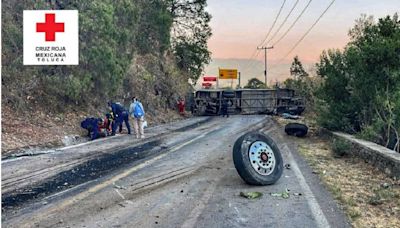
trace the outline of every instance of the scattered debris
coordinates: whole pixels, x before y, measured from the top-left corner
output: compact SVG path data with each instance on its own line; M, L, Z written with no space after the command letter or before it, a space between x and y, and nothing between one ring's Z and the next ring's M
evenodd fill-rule
M283 166L287 169L291 169L291 168L290 164L286 164Z
M281 116L285 119L295 119L296 120L300 118L298 115L294 115L287 113L283 113Z
M302 196L302 193L293 193L294 196Z
M117 183L116 185L114 181L113 185L115 188L120 189L126 190L128 188L121 186L117 185Z
M122 207L127 207L122 203L117 204Z
M387 189L391 186L390 184L385 182L386 183L382 183L381 186L382 188Z
M286 190L280 193L270 193L271 196L276 197L280 197L284 199L288 199L290 196L289 192L291 191L288 189L286 189Z
M240 192L240 196L245 197L243 198L251 199L260 198L263 194L260 192L251 192L243 193L245 192Z
M185 191L182 190L179 192L183 193Z

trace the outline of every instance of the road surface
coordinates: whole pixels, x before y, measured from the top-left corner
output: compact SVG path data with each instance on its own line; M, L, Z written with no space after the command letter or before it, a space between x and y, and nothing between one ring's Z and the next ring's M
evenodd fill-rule
M228 118L214 117L198 117L149 129L146 140L140 140L128 135L124 135L108 138L25 157L2 160L2 226L7 227L349 227L347 220L331 196L321 185L318 178L298 155L296 145L270 117L266 116L237 116ZM232 160L232 148L236 139L244 133L255 130L271 135L280 148L285 164L290 164L291 169L285 169L281 178L276 184L269 186L250 186L245 184L236 172ZM238 196L241 191L258 191L263 193L262 198L250 200ZM284 199L270 194L284 191L289 190L290 198Z

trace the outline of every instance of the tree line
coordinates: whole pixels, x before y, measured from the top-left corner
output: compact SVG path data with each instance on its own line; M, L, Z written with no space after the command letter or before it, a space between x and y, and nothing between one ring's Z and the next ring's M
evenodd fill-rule
M207 48L207 41L211 34L209 23L211 17L205 10L207 0L90 0L86 1L70 0L24 0L20 1L2 1L2 18L2 76L3 104L21 110L38 105L45 110L62 111L67 107L83 107L100 105L109 99L126 99L134 93L149 101L143 103L155 106L169 104L169 100L191 90L190 82L195 83L199 77L204 67L210 60L210 53ZM79 66L24 66L22 62L23 52L22 12L29 9L36 10L79 10Z
M332 130L342 131L358 135L363 138L378 143L396 151L400 152L400 21L397 14L376 20L371 16L363 16L357 20L354 26L349 32L350 41L343 50L331 49L323 52L316 66L316 77L309 77L297 56L294 60L290 72L293 77L284 82L287 87L297 89L306 99L308 106L312 108L316 114L318 123L322 126Z

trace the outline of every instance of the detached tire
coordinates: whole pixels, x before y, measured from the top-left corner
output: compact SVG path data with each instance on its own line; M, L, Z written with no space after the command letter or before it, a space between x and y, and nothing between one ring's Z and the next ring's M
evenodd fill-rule
M299 137L304 137L308 132L308 127L306 125L298 123L290 123L285 126L285 132L289 135L293 135Z
M251 185L269 185L273 184L281 177L283 170L283 162L281 154L276 144L269 136L256 132L251 132L242 136L238 139L236 141L233 148L233 159L235 168L242 179L247 183Z

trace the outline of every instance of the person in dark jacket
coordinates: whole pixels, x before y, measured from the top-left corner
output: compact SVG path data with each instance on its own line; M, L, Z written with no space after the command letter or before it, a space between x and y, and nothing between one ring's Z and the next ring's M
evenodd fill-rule
M81 127L87 130L88 131L88 135L92 141L98 138L106 136L105 135L104 133L103 135L99 126L103 123L103 120L100 118L95 118L91 117L93 118L87 118L81 122Z
M221 113L222 117L227 116L227 118L229 118L228 109L228 104L229 106L228 101L229 100L224 99L222 102L221 109Z
M115 135L117 125L118 126L120 127L120 133L122 130L122 124L124 121L128 131L128 134L131 134L131 130L129 122L129 114L128 112L121 104L112 102L110 101L108 104L114 116L114 122L112 125L112 135Z

